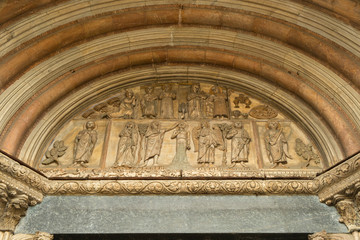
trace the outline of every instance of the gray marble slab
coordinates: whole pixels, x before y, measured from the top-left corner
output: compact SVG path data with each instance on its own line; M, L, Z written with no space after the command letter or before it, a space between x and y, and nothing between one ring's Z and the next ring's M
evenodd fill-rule
M37 231L56 233L311 233L323 230L330 232L347 232L346 227L338 222L339 216L335 208L320 203L317 196L231 196L202 195L198 196L46 196L42 203L28 209L27 214L20 222L15 233L33 233Z

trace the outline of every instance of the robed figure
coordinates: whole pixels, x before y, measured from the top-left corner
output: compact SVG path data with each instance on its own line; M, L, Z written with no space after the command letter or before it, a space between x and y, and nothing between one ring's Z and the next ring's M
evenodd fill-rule
M278 166L279 166L279 164L283 165L287 164L287 159L289 158L293 158L289 155L288 150L288 143L282 128L279 122L275 121L270 121L266 124L268 129L265 133L265 145L267 153L269 160L273 165L272 167L274 168Z
M187 165L187 160L186 151L191 149L190 144L190 138L189 133L186 128L188 128L187 127L186 123L182 122L181 122L172 134L171 139L176 139L176 153L172 162L171 167L174 168L178 168L183 167Z
M138 134L137 132L135 123L131 122L128 122L120 133L119 135L120 139L119 139L117 151L116 160L113 166L115 167L119 166L123 166L132 167L136 165L135 156L138 143Z
M198 158L197 160L198 164L214 164L215 162L215 149L218 148L221 150L224 150L224 144L222 138L222 136L220 130L210 128L210 126L208 122L204 121L203 123L202 121L200 128L195 128L193 131L193 137L194 145L197 146L194 150L198 152Z
M145 134L145 152L144 163L148 163L149 160L153 159L153 165L157 165L158 163L158 159L160 155L164 137L165 133L174 129L177 125L177 123L174 127L167 129L160 129L160 125L158 121L153 121L149 126Z
M89 161L94 149L97 139L97 131L93 129L95 129L95 123L92 121L88 121L85 126L86 129L83 130L78 133L75 139L74 146L74 164L77 165L81 165L82 167L86 167L86 165Z
M235 165L239 163L242 167L247 167L243 164L248 162L249 150L249 146L251 139L248 133L243 127L242 123L240 122L236 122L231 130L227 133L226 137L227 139L231 139L231 161L232 165Z

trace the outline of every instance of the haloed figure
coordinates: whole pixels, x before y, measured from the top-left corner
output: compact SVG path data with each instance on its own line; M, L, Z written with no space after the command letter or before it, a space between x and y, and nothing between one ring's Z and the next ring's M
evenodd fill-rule
M125 97L121 102L119 108L119 117L127 119L134 118L134 109L136 105L136 99L133 92L128 90L127 89L125 93Z
M145 89L145 94L141 102L142 113L143 117L148 118L156 118L157 114L157 105L158 95L157 97L154 93L154 87L150 86L147 86Z
M274 164L272 165L273 168L277 167L280 164L284 166L287 164L287 158L293 158L289 155L288 150L288 145L287 140L284 135L283 130L279 122L275 121L269 121L267 125L268 130L265 133L265 145L270 163Z
M138 142L138 134L136 130L136 125L132 122L127 122L124 128L119 135L120 139L119 140L117 153L116 158L116 160L113 166L115 167L119 166L123 166L132 167L135 165L135 160L136 150Z
M240 122L236 122L231 130L227 133L226 137L227 139L231 139L231 161L232 165L235 165L239 163L242 167L246 167L245 163L249 162L248 161L249 149L249 145L251 141L251 139L249 136L248 132L243 128L243 124Z
M187 132L187 127L186 123L183 122L182 121L174 131L171 137L171 139L176 139L176 153L171 165L174 168L182 167L187 164L187 160L186 151L191 149L190 144L190 138L188 130Z
M88 121L85 126L86 129L83 130L78 133L75 139L74 148L74 163L75 165L79 165L83 167L86 167L86 165L89 161L94 149L97 139L97 131L93 129L95 129L95 122L91 121Z
M195 84L191 86L191 91L187 96L188 106L189 118L192 119L197 119L201 117L201 104L202 100L206 99L206 95L200 91L200 84Z
M163 142L163 140L165 133L174 129L177 125L177 124L171 128L167 129L160 129L160 125L158 121L154 121L152 122L151 122L145 134L145 155L144 162L148 164L151 159L153 159L153 165L158 165L158 159L160 155Z
M176 98L176 94L173 92L172 91L171 85L165 85L164 87L163 85L163 90L159 96L160 101L161 99L160 112L160 117L165 119L169 119L174 118L174 113L173 100L177 99Z

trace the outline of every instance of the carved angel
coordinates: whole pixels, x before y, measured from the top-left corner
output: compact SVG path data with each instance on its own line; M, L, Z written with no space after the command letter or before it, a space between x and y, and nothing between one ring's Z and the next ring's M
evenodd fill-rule
M270 121L266 124L268 129L265 133L265 145L270 163L272 163L274 168L278 166L279 166L279 164L283 165L287 164L287 158L292 159L292 158L288 152L288 143L282 128L279 122L275 121Z
M129 90L126 90L125 93L125 97L121 99L121 102L119 108L119 117L122 118L127 119L134 118L134 111L137 101L137 100L133 92Z

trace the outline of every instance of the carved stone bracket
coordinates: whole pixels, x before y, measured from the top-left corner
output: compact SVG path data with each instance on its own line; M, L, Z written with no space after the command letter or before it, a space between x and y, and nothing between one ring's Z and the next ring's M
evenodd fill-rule
M359 234L358 232L354 232L351 234L331 234L327 233L324 231L316 233L315 233L308 236L308 239L311 240L358 240L359 238Z
M0 219L0 231L13 231L23 215L24 217L28 206L31 206L35 205L40 202L15 188L11 187L4 183L0 181L0 208L1 212Z
M349 230L351 232L360 230L360 174L359 170L360 156L354 156L331 170L319 176L319 180L323 187L319 192L320 201L330 205L335 206L341 216L339 221L345 224Z

